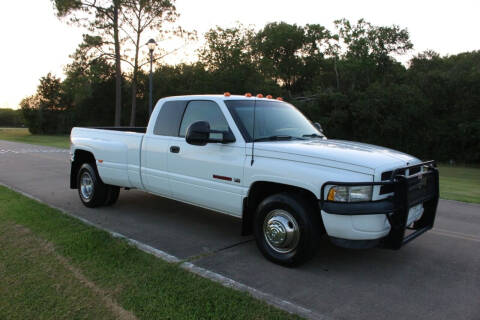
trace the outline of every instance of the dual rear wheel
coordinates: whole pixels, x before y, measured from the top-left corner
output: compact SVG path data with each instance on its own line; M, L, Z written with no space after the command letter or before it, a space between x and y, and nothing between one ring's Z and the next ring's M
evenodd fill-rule
M77 183L79 196L83 204L88 207L92 208L105 205L106 206L113 205L118 199L120 191L120 187L104 184L100 179L96 167L89 163L84 163L80 168L77 175Z

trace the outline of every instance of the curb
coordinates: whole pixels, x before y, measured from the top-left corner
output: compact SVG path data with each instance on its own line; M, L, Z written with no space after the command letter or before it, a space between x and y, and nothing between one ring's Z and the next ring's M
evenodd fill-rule
M220 284L226 287L239 291L246 292L255 298L263 301L270 305L287 312L291 314L295 314L305 318L319 320L331 320L332 318L325 316L308 309L295 304L291 302L261 291L249 286L217 273L198 266L190 262L182 260L165 252L138 241L127 237L110 229L103 227L81 217L75 215L57 206L49 204L35 196L27 193L12 186L0 182L0 185L5 187L22 195L46 205L57 210L66 215L74 218L88 225L107 232L115 238L123 239L133 246L141 250L165 261L171 263L179 263L180 268Z

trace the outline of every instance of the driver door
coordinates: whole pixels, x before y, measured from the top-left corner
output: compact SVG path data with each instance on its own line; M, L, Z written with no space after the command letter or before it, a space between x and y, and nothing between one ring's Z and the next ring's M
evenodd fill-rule
M230 214L236 216L241 216L242 212L243 186L243 169L245 158L245 145L237 141L232 143L225 144L219 143L209 143L204 146L191 145L186 142L185 135L188 128L192 123L199 121L205 121L209 122L211 130L228 131L229 125L220 107L214 101L200 100L188 102L181 124L178 137L171 137L168 155L168 167L172 197L176 199ZM209 138L220 139L222 135L211 133Z

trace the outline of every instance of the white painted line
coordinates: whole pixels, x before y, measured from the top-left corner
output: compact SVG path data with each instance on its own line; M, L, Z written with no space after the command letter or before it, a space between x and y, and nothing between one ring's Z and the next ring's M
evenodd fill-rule
M252 296L288 313L295 314L305 318L317 320L331 320L331 318L295 304L286 300L284 300L241 283L217 273L198 266L190 262L183 262L179 265L183 269L232 289L249 293ZM153 255L169 263L180 263L182 260L161 250L157 249L104 227L96 224L56 206L49 204L38 198L14 187L0 182L1 185L21 194L29 198L49 206L90 226L106 231L114 237L124 239L130 244L145 252Z
M454 234L469 237L476 238L480 239L477 235L465 233L461 232L453 231L445 229L437 228L432 229L438 231L442 232Z
M480 242L480 238L470 235L461 233L438 229L434 229L430 231L435 234L459 239L468 240L476 242Z

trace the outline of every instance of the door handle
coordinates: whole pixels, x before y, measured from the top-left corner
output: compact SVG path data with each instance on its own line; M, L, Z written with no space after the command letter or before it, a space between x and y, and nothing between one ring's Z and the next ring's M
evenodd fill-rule
M175 153L179 153L180 149L180 147L178 146L171 146L170 148L170 152Z

